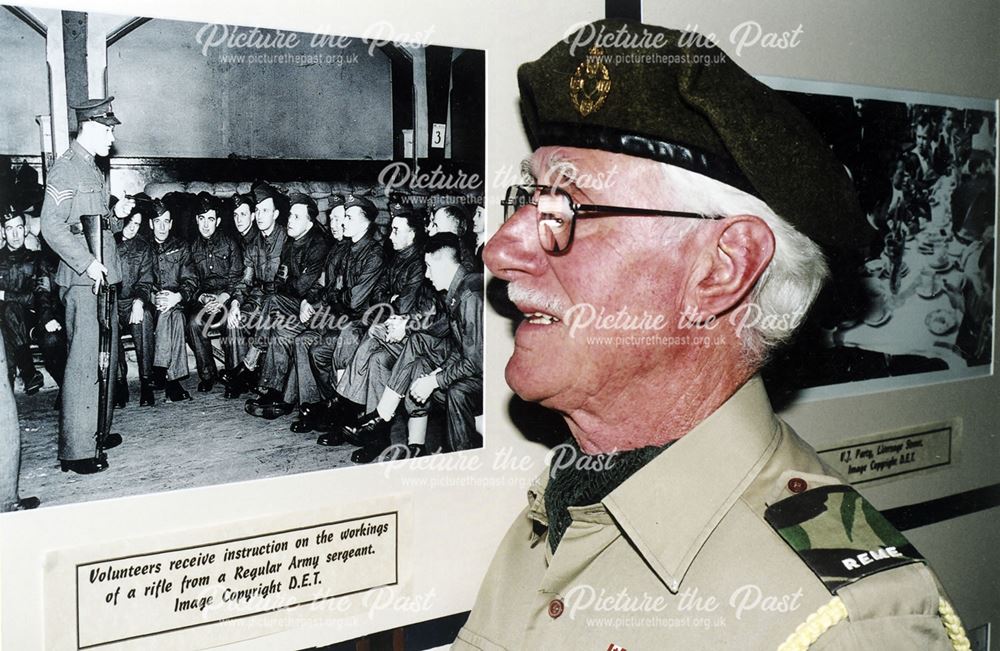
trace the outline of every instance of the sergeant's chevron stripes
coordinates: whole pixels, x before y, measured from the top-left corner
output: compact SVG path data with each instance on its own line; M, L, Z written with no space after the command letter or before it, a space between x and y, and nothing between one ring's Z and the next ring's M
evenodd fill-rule
M55 202L57 206L64 201L73 197L75 193L75 189L69 189L60 191L51 185L47 185L45 191Z

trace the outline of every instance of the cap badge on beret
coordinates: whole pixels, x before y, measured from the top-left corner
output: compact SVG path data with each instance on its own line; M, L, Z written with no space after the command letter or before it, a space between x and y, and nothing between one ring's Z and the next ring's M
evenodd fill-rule
M588 51L584 61L580 63L571 77L569 85L569 94L571 102L582 118L598 110L602 107L612 87L609 70L603 62L604 52L602 48L595 46Z

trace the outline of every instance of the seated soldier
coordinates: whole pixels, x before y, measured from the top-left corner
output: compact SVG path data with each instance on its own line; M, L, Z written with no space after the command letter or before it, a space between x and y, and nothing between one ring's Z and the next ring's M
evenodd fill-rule
M289 199L289 213L286 231L288 237L283 247L275 282L275 291L264 299L261 312L266 321L267 347L259 384L260 398L246 401L246 411L255 416L271 419L290 413L297 395L290 395L286 400L286 385L293 384L292 391L297 394L297 382L289 383L289 373L293 366L295 338L305 330L305 323L312 317L314 310L312 306L320 294L323 268L330 246L325 233L314 221L318 213L317 205L309 196L301 193L293 193Z
M298 359L308 358L309 364L300 363L300 384L308 390L307 396L320 397L323 402L313 404L307 400L301 407L302 421L309 423L296 427L295 431L309 431L318 423L325 422L326 401L333 398L337 370L334 364L334 358L343 325L351 320L361 319L378 300L376 289L384 271L384 254L382 245L374 238L374 222L379 209L367 198L349 195L344 203L343 231L344 239L348 244L345 251L336 258L332 254L327 261L326 284L307 313L311 331L297 343Z
M325 301L328 289L336 283L329 280L336 278L340 262L351 250L351 240L344 237L345 201L343 195L335 194L330 197L330 213L328 219L328 225L331 238L331 247L326 258L322 279L323 287L316 307L317 311L308 321L306 331L296 337L295 348L295 371L298 387L298 399L300 411L300 419L291 424L290 429L295 432L306 432L320 425L307 417L308 413L324 409L324 403L310 362L310 351L322 339L327 337L334 343L339 333L339 326L336 315L332 314ZM308 420L310 428L305 428Z
M472 220L472 232L474 236L474 271L477 273L484 273L484 266L482 256L485 243L486 217L485 208L481 205L477 205L473 213Z
M332 368L339 382L352 362L366 337L386 338L390 327L397 328L405 322L408 316L416 312L418 296L425 274L422 252L423 226L421 216L415 211L399 212L392 218L389 238L394 252L372 295L372 305L378 308L343 325L333 351ZM334 415L326 409L307 409L304 405L302 418L292 426L292 431L305 432L321 428L325 424L329 424ZM325 444L337 444L332 435L323 438ZM365 374L365 368L356 368L355 374Z
M19 213L8 213L2 216L5 245L0 250L0 326L4 334L8 363L8 378L12 384L16 369L20 371L25 393L31 395L38 392L44 384L43 376L35 367L31 350L31 336L33 329L40 342L47 367L55 380L61 384L65 360L65 341L62 337L62 326L55 318L49 279L40 254L25 248L25 217Z
M155 400L152 385L152 376L154 336L154 307L152 298L153 276L153 255L152 248L147 239L139 234L143 219L142 209L152 210L151 202L142 202L124 222L122 230L118 235L118 252L121 265L122 279L118 300L119 335L126 331L130 333L135 351L140 383L140 406L154 406ZM127 364L122 343L119 336L118 377L115 392L116 407L124 407L128 400L127 377Z
M243 277L231 302L226 325L236 338L249 342L246 352L235 370L221 375L227 386L226 397L233 398L257 386L256 371L260 356L266 345L266 333L259 332L263 314L261 308L265 297L273 294L282 251L287 238L286 229L282 227L287 206L287 199L273 187L263 182L254 187L254 218L257 228L257 234L248 238L244 251L244 266Z
M190 245L192 262L198 278L199 288L194 300L188 308L188 341L194 351L199 378L198 392L210 392L219 377L208 334L211 328L218 327L222 332L222 345L227 370L235 368L239 361L237 339L229 331L227 320L233 294L243 275L243 253L239 244L230 236L218 228L221 222L215 197L207 193L201 193L198 197L196 220L199 234Z
M154 387L163 381L167 399L173 402L192 399L190 395L181 385L179 380L190 375L185 346L185 327L184 308L193 300L198 288L197 277L192 264L190 246L171 232L173 221L171 213L161 201L156 200L149 221L153 236L151 244L153 253L153 303L156 309L155 340L153 367Z
M230 198L233 221L232 225L242 253L241 276L233 289L229 308L226 313L226 326L237 361L242 361L248 351L247 330L241 327L239 316L234 319L234 313L238 315L238 311L232 308L242 300L242 294L245 289L244 282L247 266L247 252L261 233L256 226L253 213L255 202L253 195L236 193ZM239 382L234 382L234 374L239 365L234 368L223 369L219 376L225 385L224 398L237 398L243 390Z
M409 336L374 412L365 414L354 424L343 427L342 434L348 441L363 446L352 455L352 461L364 464L375 459L388 443L389 425L405 396L406 410L410 417L408 425L410 455L424 455L428 401L431 397L446 404L448 445L451 450L465 450L480 446L481 438L476 430L475 419L482 409L482 337L483 275L469 273L460 261L461 244L456 235L443 233L430 238L425 249L426 274L437 291L447 291L445 300L450 336L438 339L429 333L415 333Z
M448 204L433 210L427 229L428 236L433 236L439 233L453 233L460 239L460 261L469 271L477 267L482 268L481 258L477 263L474 247L470 244L466 234L467 227L464 209L458 204Z

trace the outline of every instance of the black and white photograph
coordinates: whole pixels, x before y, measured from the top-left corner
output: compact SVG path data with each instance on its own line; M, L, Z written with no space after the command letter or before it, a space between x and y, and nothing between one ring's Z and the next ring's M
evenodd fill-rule
M767 371L777 393L792 394L807 388L813 398L988 375L992 371L996 208L996 112L991 101L944 97L920 98L915 93L824 85L782 80L783 94L810 119L850 174L868 225L857 247L827 252L829 264L839 272L821 295L802 332L788 348L778 354Z
M0 321L6 370L0 390L0 428L3 432L2 511L18 510L376 463L479 448L483 443L482 393L485 106L485 51L433 44L432 34L395 34L388 17L361 34L340 34L323 25L314 33L6 5L0 12L0 80L5 88L0 131L0 208L3 224L0 258Z

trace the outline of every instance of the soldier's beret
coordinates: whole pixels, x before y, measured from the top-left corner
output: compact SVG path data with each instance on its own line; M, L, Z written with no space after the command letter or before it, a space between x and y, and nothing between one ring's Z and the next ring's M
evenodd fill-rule
M331 209L345 204L345 199L343 195L339 194L332 194L329 198L329 204Z
M316 203L309 195L299 192L293 192L289 197L289 207L299 204L306 205L310 217L314 218L318 213L318 208Z
M565 146L597 149L655 160L697 172L757 196L800 231L818 243L836 248L854 248L869 235L852 183L844 167L808 120L778 93L752 77L723 52L695 34L629 21L606 19L584 26L557 43L538 60L520 65L518 76L525 125L532 147Z
M378 208L370 200L364 197L351 194L346 197L344 205L345 205L345 210L356 206L361 208L369 220L374 219L378 213Z
M255 200L255 204L258 204L268 199L272 199L273 200L277 198L279 193L275 188L266 183L262 183L254 187L253 194Z
M80 104L71 106L75 111L78 124L87 121L94 121L102 124L106 126L114 126L122 123L113 113L111 103L115 97L111 96L106 98L90 99Z
M153 213L149 216L154 219L159 216L160 216L169 211L169 207L167 205L163 200L159 199L153 199L152 206Z
M254 196L247 194L234 193L231 198L232 207L233 211L241 205L245 204L252 210L255 206L256 202Z
M201 192L196 196L195 203L195 215L200 215L214 210L217 211L218 209L216 198L211 194L207 192Z
M26 220L24 215L20 210L5 210L0 213L0 228L6 227L7 222L17 218L20 218L24 223Z

